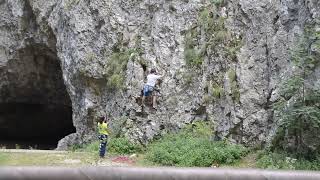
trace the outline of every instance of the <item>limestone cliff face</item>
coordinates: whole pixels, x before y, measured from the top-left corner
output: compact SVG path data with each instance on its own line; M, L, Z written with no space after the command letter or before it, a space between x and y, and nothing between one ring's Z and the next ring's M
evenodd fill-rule
M295 45L307 22L312 21L319 25L320 11L320 3L316 0L231 0L224 3L213 5L211 1L201 0L160 0L156 1L138 0L102 0L98 1L76 0L47 1L41 0L1 0L0 5L0 75L0 101L8 101L6 93L11 92L10 97L19 99L18 95L10 90L13 80L8 77L13 68L18 68L28 53L39 54L60 62L63 80L71 101L56 103L71 105L73 112L73 122L77 133L70 134L59 142L58 148L62 149L73 143L90 141L95 134L95 124L94 119L98 116L106 114L112 118L115 124L121 122L121 130L125 135L133 140L146 143L158 135L181 128L184 124L199 120L212 121L215 125L214 134L216 138L227 138L233 141L250 145L262 145L270 140L276 127L271 107L278 97L278 82L291 67L289 50ZM156 68L164 77L160 86L161 92L158 111L152 111L147 107L142 109L139 102L141 91L147 71L151 68ZM35 77L17 73L20 81L14 82L19 86L28 87ZM56 92L62 100L68 94ZM227 37L227 40L217 41L220 36ZM190 57L198 58L199 62L193 59L190 66ZM48 76L55 76L53 72L47 71ZM47 83L39 81L39 86ZM59 88L64 85L51 85ZM192 48L187 44L192 42ZM217 23L223 20L222 25ZM49 101L51 95L47 94ZM219 30L214 28L220 26ZM227 32L224 36L223 31Z

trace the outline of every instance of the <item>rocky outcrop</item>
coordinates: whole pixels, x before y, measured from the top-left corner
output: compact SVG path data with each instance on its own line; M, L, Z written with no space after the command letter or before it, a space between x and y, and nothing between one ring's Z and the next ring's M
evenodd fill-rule
M120 129L127 137L144 144L163 133L181 128L185 124L200 120L212 121L215 125L214 134L217 139L227 138L233 141L250 145L264 145L272 136L276 127L273 117L272 105L277 99L278 83L284 73L290 69L290 50L303 32L305 23L309 21L318 21L320 4L317 0L287 0L283 1L257 0L232 0L225 3L198 0L190 1L166 0L152 1L111 1L107 0L95 1L73 0L52 1L36 0L3 0L0 4L1 12L0 73L8 73L8 62L14 62L22 58L16 58L21 50L31 46L48 55L55 54L60 62L65 86L70 97L73 114L73 123L77 132L66 137L59 142L58 148L62 149L72 144L90 141L95 134L95 117L106 114L112 118L114 129ZM140 105L141 91L146 74L150 68L156 68L164 77L160 86L161 90L158 111L153 111L147 107L142 109ZM0 76L0 99L4 98L3 87L10 81ZM187 60L191 57L191 63Z

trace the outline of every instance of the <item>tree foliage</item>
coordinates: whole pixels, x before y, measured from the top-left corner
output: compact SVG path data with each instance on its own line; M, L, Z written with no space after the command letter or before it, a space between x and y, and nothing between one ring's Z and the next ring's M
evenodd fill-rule
M320 51L320 33L315 31L315 28L311 26L306 26L304 34L301 38L297 48L292 52L292 60L294 67L290 77L281 83L280 92L281 98L274 106L280 125L276 138L274 140L274 146L294 153L300 157L305 157L309 158L314 156L320 148L320 143L317 142L320 134L320 93L319 88L310 83L310 79L320 61L319 53Z

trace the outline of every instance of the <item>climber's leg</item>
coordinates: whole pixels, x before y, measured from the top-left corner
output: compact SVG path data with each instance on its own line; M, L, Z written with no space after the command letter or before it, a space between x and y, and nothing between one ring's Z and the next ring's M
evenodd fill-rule
M157 98L156 94L154 94L152 95L152 99L153 103L152 101L152 107L155 109L157 109L157 100L156 102Z
M142 101L142 105L144 105L146 96L150 96L149 95L148 85L144 85L143 92Z
M145 96L143 94L142 99L142 105L144 105L145 101Z

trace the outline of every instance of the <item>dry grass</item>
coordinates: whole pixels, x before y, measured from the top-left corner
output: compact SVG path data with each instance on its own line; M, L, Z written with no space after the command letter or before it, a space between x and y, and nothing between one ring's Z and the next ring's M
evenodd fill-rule
M75 152L55 153L19 152L0 152L0 166L57 166L72 167L95 166L128 166L124 163L115 163L110 160L115 158L113 157L108 157L102 160L99 160L98 156L95 154L84 152ZM250 153L245 157L238 162L232 165L223 165L220 167L237 168L257 168L256 162L257 154L255 153ZM133 160L135 161L134 166L143 167L156 167L159 166L146 160L144 154L138 154Z
M16 153L8 152L3 152L1 153L0 154L0 165L3 166L57 166L61 166L74 167L83 166L94 165L98 162L98 157L93 154L88 153L76 152L59 153L55 154L51 153L34 153L20 152Z

